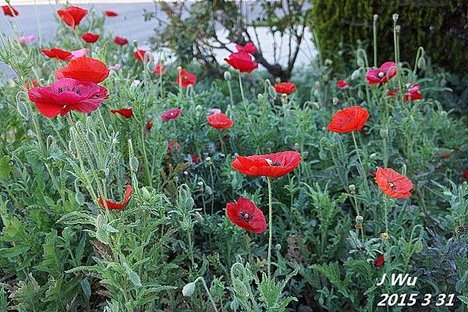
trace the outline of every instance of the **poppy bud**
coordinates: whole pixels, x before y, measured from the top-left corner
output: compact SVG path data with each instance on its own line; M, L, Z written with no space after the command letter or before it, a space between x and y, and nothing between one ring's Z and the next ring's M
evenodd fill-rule
M333 61L329 59L326 59L324 63L326 66L331 66L333 63Z
M388 136L388 129L381 129L380 132L380 136L383 138L387 138Z
M390 240L390 235L386 232L384 232L380 234L380 238L387 241Z
M195 286L196 286L195 282L192 282L187 284L183 287L182 292L183 296L189 297L192 296L195 290Z
M281 245L280 244L276 244L275 246L275 250L278 251L282 250L281 249Z
M334 106L335 104L335 106L339 104L339 99L337 97L333 97L333 101L332 99L333 103Z
M359 68L354 71L353 72L351 75L351 80L356 80L360 78L360 73L361 69Z
M398 21L399 15L395 13L395 14L392 15L392 18L395 23Z
M400 25L396 25L395 27L395 31L398 33L400 33L401 29L401 26Z
M350 184L352 185L349 185L349 190L351 195L355 195L356 193L356 186L354 184Z
M376 22L377 21L379 16L376 14L374 14L373 17L373 21Z
M376 153L372 153L369 157L370 160L376 160L378 156L378 154Z
M356 219L355 220L357 224L362 224L364 219L362 216L356 216Z
M232 76L229 71L225 71L227 72L224 72L224 78L227 82L228 81L232 79Z
M18 102L17 109L18 113L26 120L29 120L30 115L28 106L23 102Z

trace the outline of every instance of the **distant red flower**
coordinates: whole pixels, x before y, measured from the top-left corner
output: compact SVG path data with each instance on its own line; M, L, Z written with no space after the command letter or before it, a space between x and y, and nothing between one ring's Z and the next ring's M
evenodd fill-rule
M391 97L393 97L397 95L398 93L398 88L393 88L392 90L388 90L387 95Z
M151 130L153 126L153 119L149 119L146 123L145 126L147 130Z
M59 16L63 21L66 24L74 29L79 25L83 18L87 15L88 11L88 10L75 6L70 6L66 8L58 10L57 12Z
M359 106L352 106L339 111L335 113L328 127L329 131L340 133L345 133L353 131L360 131L365 124L369 116L368 111Z
M5 16L9 16L14 17L19 15L19 13L16 9L11 6L7 5L3 5L2 8L3 12Z
M293 171L302 161L300 154L295 151L285 151L271 154L246 156L237 156L235 160L230 164L233 168L243 174L250 176L263 176L275 178L285 175Z
M240 227L248 231L258 234L264 232L267 228L265 216L261 210L255 206L253 202L246 198L241 197L235 202L231 202L226 205L226 211L227 215L231 222Z
M229 55L229 58L227 58L223 59L235 69L240 71L241 72L246 72L251 73L254 69L258 68L258 64L252 60L252 58L250 54L245 52L236 52Z
M32 34L25 36L21 36L18 38L18 42L23 45L27 45L31 43L36 40L36 36Z
M119 15L116 11L108 10L104 10L104 15L108 17L115 17Z
M340 89L344 89L348 87L349 87L349 83L346 81L342 80L338 80L337 83L337 88Z
M274 88L276 92L281 94L285 94L289 95L290 94L296 90L296 86L294 83L288 82L279 82L281 83L276 83L274 86Z
M134 58L138 61L143 62L146 54L148 52L145 50L136 50L133 54Z
M123 108L119 109L111 110L111 113L114 114L119 114L124 117L127 118L131 118L133 115L133 109L131 108Z
M255 46L252 42L249 42L243 46L239 45L236 45L236 48L238 52L243 52L248 53L252 55L256 53L257 52L257 48Z
M99 203L102 208L105 208L109 210L119 210L125 208L130 200L133 190L131 186L132 185L127 185L126 188L123 200L119 203L113 201L107 200L105 200L101 197L99 197Z
M366 74L366 78L368 82L369 85L377 84L381 84L386 82L388 81L396 75L396 63L392 62L385 62L378 68L373 70L369 70Z
M389 168L378 168L376 173L375 180L380 189L387 195L391 197L399 199L404 198L409 198L411 195L411 191L413 188L413 184L411 180L395 171Z
M100 36L99 35L88 32L81 36L82 40L86 42L87 43L94 43L98 40Z
M33 80L33 82L32 80L30 84L29 82L25 84L25 88L29 91L31 89L35 87L38 87L39 85L39 84L37 80Z
M466 180L468 180L468 170L464 170L463 173L463 178Z
M116 36L114 39L114 43L121 46L126 45L128 44L128 40L127 39L122 37Z
M221 129L223 130L228 129L232 127L234 123L233 122L228 116L222 113L215 113L217 114L212 114L207 116L207 120L209 125L214 128L217 129Z
M186 71L187 70L181 69L178 74L177 81L177 82L181 87L186 88L191 85L195 85L197 79L196 75Z
M380 267L384 265L385 261L385 259L383 255L379 255L375 261L374 264L375 267Z
M69 51L64 50L56 48L51 48L53 49L41 49L41 52L48 57L58 59L64 61L70 60L73 56L71 52Z
M178 108L174 109L171 109L166 111L160 115L161 119L165 121L171 120L176 118L181 114L182 110Z
M169 155L173 155L172 154L175 149L178 149L182 146L179 143L173 140L168 140L167 143L167 151ZM194 159L193 157L197 157L199 156L192 156L192 162L193 160L194 164L196 159ZM199 162L199 158L198 158L198 163Z
M420 85L418 84L412 84L408 89L408 90L404 95L404 99L405 101L409 101L418 100L423 98L423 96L420 92Z
M81 57L70 61L70 63L65 67L58 69L55 73L56 79L67 78L73 78L79 80L86 81L90 81L96 83L100 83L108 77L110 71L104 63L98 60L92 58L86 57Z
M154 72L157 75L165 75L167 73L168 69L162 64L158 63L155 65Z
M191 155L191 157L192 163L196 164L200 163L201 160L199 156L197 155Z
M107 89L92 82L81 81L69 78L63 78L54 83L53 85L44 87L37 87L28 91L28 97L45 117L51 118L60 114L62 116L66 115L69 111L73 110L85 113L91 112L97 109L104 100L108 98L108 93Z

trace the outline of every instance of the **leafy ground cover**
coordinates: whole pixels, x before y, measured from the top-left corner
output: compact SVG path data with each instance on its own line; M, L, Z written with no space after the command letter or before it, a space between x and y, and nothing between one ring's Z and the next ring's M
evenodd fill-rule
M333 71L330 61L324 60L298 71L291 84L270 82L251 56L256 47L251 44L241 46L227 59L224 81L197 75L200 64L172 64L130 43L131 38L120 38L105 32L104 20L115 16L69 7L56 12L61 22L56 42L37 44L32 37L1 36L0 60L16 72L16 78L1 85L0 232L0 310L35 311L386 311L465 311L467 300L467 215L466 118L445 109L452 106L445 101L447 74L432 65L422 49L415 60L398 60L398 36L395 35L396 59L372 66L362 49L357 49L354 70L342 74ZM418 281L401 285L377 284L385 274L407 273ZM384 294L395 294L407 307L401 307L377 307ZM3 8L15 28L15 12L8 6ZM406 295L417 294L410 309Z

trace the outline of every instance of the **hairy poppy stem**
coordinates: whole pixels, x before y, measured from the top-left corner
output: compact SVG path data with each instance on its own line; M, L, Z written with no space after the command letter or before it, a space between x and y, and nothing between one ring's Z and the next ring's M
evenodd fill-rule
M272 218L272 195L271 178L267 177L268 186L269 206L269 231L268 252L267 264L268 268L268 279L271 280L271 259L272 239L272 223L273 225Z
M378 15L374 15L373 18L373 50L374 54L373 57L374 63L374 67L377 67L377 23Z
M242 83L241 75L240 71L238 75L240 90L242 99L245 104L245 100L243 88Z
M355 151L361 168L360 172L360 174L364 181L366 188L368 196L369 194L369 190L368 183L365 171L362 160L360 156L359 150L356 139L355 135L355 131L351 131L353 140L354 141Z

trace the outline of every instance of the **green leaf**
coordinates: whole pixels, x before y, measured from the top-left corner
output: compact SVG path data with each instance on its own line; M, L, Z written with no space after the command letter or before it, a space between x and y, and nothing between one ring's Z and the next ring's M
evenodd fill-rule
M0 178L2 179L6 179L8 178L12 168L10 161L10 156L6 155L0 159Z

